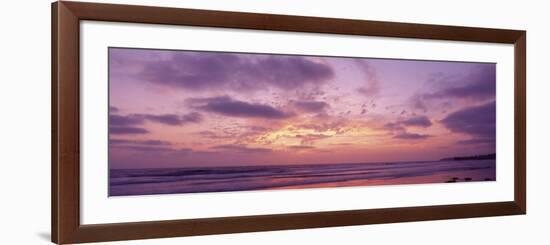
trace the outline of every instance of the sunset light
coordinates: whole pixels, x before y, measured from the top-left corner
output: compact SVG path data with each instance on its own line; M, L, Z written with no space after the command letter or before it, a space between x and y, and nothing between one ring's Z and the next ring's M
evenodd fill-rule
M287 55L115 48L109 48L110 115L109 120L109 165L112 170L131 169L158 169L311 165L328 164L371 164L429 162L460 156L477 156L495 153L495 84L496 64L485 63ZM453 177L445 175L435 180L427 178L419 182L434 181ZM494 171L494 159L491 166L484 168ZM487 179L494 179L494 173L486 175Z

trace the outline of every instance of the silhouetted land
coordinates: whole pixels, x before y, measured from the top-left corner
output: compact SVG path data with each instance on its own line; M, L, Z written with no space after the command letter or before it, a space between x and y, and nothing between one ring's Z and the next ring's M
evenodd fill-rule
M496 153L491 153L493 154L480 155L468 156L464 156L445 158L441 159L441 161L447 161L451 160L454 161L473 160L483 160L496 159Z

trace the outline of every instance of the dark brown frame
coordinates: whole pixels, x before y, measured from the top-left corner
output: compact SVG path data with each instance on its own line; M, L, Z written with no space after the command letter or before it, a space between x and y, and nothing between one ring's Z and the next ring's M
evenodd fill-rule
M525 214L526 210L526 31L418 24L295 16L152 7L59 1L52 4L52 139L52 162L51 182L52 200L51 232L52 241L59 244L184 236L310 228L448 219ZM105 21L250 29L354 35L500 43L513 44L515 52L515 107L515 155L514 160L515 168L514 201L486 203L358 210L215 218L89 225L80 225L79 187L80 183L79 160L80 156L79 119L80 114L79 79L79 24L81 20Z

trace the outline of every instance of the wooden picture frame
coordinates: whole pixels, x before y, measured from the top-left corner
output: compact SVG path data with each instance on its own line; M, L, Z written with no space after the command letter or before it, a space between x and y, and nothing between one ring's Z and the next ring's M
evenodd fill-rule
M52 169L51 173L52 209L51 227L52 241L61 244L202 235L342 226L479 217L526 214L526 31L419 24L309 17L169 8L59 1L52 4L52 140ZM515 143L514 162L514 201L504 202L373 209L323 212L194 219L89 225L82 225L80 221L80 150L79 39L79 23L83 20L195 26L300 32L443 40L514 44L515 67L514 128Z

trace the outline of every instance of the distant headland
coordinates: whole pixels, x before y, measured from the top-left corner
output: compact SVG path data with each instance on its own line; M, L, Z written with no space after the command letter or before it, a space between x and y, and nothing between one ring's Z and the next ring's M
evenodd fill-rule
M450 161L448 160L454 161L473 160L483 160L496 159L496 153L491 153L493 154L480 155L466 156L462 156L452 157L440 159L440 161Z

